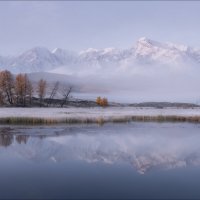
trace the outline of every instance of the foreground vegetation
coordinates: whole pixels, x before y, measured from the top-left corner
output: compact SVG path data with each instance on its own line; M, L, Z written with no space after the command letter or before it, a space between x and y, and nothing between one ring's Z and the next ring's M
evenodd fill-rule
M130 116L110 117L90 117L80 118L72 117L55 119L57 118L49 118L29 117L10 117L0 118L0 124L11 124L15 125L19 124L24 125L42 125L61 124L87 124L94 123L102 125L102 124L107 123L125 123L137 121L138 122L185 122L196 123L200 123L200 116L181 116L171 115L165 116L161 115L155 116L142 116L132 115L134 116Z

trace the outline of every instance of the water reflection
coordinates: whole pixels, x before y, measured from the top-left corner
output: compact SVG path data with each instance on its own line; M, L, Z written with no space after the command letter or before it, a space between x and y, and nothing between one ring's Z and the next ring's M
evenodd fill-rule
M5 129L2 130L0 130L0 148L1 146L3 147L7 147L11 145L12 143L16 141L18 144L22 144L22 143L26 144L28 140L29 136L30 135L15 135L11 133L10 134L8 128L5 132Z
M102 127L94 126L55 127L33 128L0 128L0 147L6 147L7 151L20 156L25 159L31 160L34 162L42 162L49 161L57 163L69 160L77 160L92 163L100 162L106 164L116 164L120 162L126 163L130 165L140 173L143 174L151 170L160 169L169 169L200 165L200 136L199 132L200 128L198 125L188 124L159 124L149 123L145 124L139 123L131 123L133 124L106 125Z
M13 140L13 135L5 134L0 134L0 146L2 146L6 147L12 144Z
M25 145L27 143L29 136L27 135L16 135L15 140L20 144L24 143Z

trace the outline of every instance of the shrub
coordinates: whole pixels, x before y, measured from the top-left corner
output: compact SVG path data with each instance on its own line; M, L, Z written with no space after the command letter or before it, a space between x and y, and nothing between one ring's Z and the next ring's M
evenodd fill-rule
M97 97L96 102L99 106L100 105L102 100L101 97Z
M107 98L105 98L97 97L96 102L99 106L105 107L108 106L108 102Z
M108 106L108 102L107 98L103 98L101 102L101 106L104 107Z

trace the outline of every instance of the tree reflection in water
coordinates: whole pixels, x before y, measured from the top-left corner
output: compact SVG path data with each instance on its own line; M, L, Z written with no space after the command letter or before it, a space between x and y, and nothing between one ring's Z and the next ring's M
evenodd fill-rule
M22 143L26 144L28 140L29 136L30 135L16 135L12 133L13 129L9 128L1 128L0 131L0 148L1 146L4 147L10 146L15 140L18 144L24 144Z
M0 146L2 146L6 147L12 144L14 139L12 138L14 138L12 134L6 134L2 133L4 134L0 134Z
M27 135L16 135L15 140L20 144L24 143L25 145L27 143L29 136Z

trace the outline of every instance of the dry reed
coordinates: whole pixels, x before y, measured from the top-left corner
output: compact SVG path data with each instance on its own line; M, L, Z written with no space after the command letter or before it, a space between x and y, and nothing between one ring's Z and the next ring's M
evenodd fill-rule
M0 120L0 124L11 124L32 125L40 125L45 124L43 125L60 124L78 124L82 123L87 124L92 123L96 123L101 125L105 123L126 123L134 121L143 122L183 122L200 123L200 116L188 116L168 115L164 115L150 116L144 115L146 116L139 115L141 116L134 115L133 116L107 117L98 117L94 118L90 117L80 118L71 117L65 118L45 118L25 117L1 117Z

